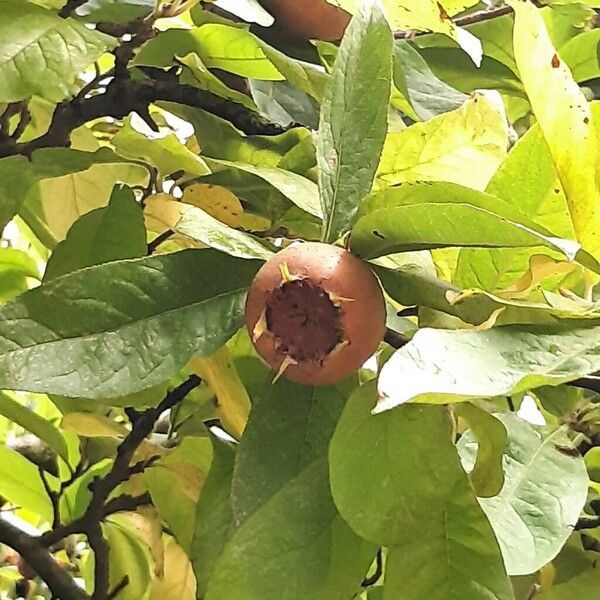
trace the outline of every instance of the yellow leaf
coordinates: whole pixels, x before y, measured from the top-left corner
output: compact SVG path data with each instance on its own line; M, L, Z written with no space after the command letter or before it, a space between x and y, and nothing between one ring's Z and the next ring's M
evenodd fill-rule
M196 581L191 562L183 550L176 542L173 537L165 537L164 549L165 553L164 572L162 577L154 579L151 590L150 600L195 600L196 596Z
M90 413L80 412L73 412L64 416L61 422L61 427L78 435L84 437L103 437L120 438L125 436L128 432L127 428L117 423L112 419L103 416Z
M515 282L511 285L500 291L499 294L507 294L511 297L516 298L523 298L527 296L536 285L546 277L554 275L566 275L573 271L578 265L565 261L557 260L547 255L532 255L529 260L529 269Z
M217 399L217 413L224 428L228 433L237 439L241 437L247 421L251 403L246 389L235 368L227 347L223 346L219 351L209 357L194 357L190 363L191 370L196 373L211 387Z
M553 45L540 12L533 4L519 0L507 0L515 12L514 38L513 42L516 62L531 105L550 150L551 155L564 190L577 238L583 248L596 257L600 259L600 144L594 127L592 110L566 64L557 53Z
M174 227L181 217L182 211L180 203L178 203L175 197L166 193L158 193L148 197L145 202L144 215L145 225L147 229L156 233L160 234Z
M481 65L482 55L482 46L480 41L465 29L456 26L449 17L470 5L477 4L472 0L441 0L418 0L382 0L382 6L392 29L427 31L444 34L457 42L470 57L477 66ZM360 0L326 0L332 4L338 6L354 14L360 5Z
M74 173L55 178L42 180L34 186L28 195L23 208L29 219L38 220L38 226L44 230L45 236L43 241L52 246L63 240L72 224L81 216L94 209L107 205L114 185L118 182L137 184L145 182L147 178L147 170L140 165L128 164L98 164L84 171Z
M162 521L156 509L151 506L142 506L134 512L129 511L120 513L114 516L113 519L133 531L149 550L155 565L155 572L158 576L162 576L164 569L164 546L162 538Z
M186 187L183 193L182 201L189 204L196 206L202 209L210 215L229 226L234 227L240 226L241 218L244 211L240 201L236 195L226 188L212 184L195 183Z
M382 187L408 181L423 181L432 180L453 182L480 190L484 189L506 155L508 143L508 128L501 100L496 92L476 92L458 109L440 115L426 122L415 124L402 131L389 134L385 143L377 175L377 184Z

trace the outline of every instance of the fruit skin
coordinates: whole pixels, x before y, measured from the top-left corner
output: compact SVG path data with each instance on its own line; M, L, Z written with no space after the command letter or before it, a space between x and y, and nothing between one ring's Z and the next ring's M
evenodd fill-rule
M323 0L260 0L261 5L269 11L276 20L278 26L282 28L291 38L298 40L316 39L335 42L340 41L351 18L350 14L341 8L334 6Z
M327 244L314 242L307 242L291 246L278 253L260 269L250 287L246 304L246 324L252 339L255 326L264 314L266 304L271 292L282 284L281 264L285 266L292 277L300 277L320 286L327 292L341 299L340 319L345 339L350 343L332 352L321 363L314 361L288 365L283 373L284 377L298 383L314 385L324 385L333 383L355 372L376 350L384 335L386 314L384 297L379 283L367 265L344 249ZM272 334L267 330L254 341L255 348L264 360L276 370L280 369L285 355L277 351L276 342Z

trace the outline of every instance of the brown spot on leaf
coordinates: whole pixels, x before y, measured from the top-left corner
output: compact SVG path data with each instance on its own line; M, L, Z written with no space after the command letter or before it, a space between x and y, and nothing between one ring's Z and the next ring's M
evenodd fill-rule
M443 22L448 21L450 18L444 7L438 1L437 4L439 12L440 20Z
M589 124L589 117L585 116L583 120L584 124L587 124L585 125Z
M386 239L385 236L376 230L373 230L373 235L381 239Z
M551 62L551 66L554 68L558 68L560 65L560 60L557 54L555 53L552 58Z
M563 446L558 444L554 444L555 449L562 454L563 454L572 458L576 458L580 456L579 452L576 448L567 446Z

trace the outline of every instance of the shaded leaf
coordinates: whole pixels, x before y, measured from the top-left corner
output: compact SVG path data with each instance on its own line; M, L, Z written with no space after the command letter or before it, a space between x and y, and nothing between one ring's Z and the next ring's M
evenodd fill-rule
M87 213L74 223L64 240L57 245L48 261L44 275L45 282L64 274L86 267L121 259L134 258L145 256L147 252L146 235L141 207L136 202L132 191L124 188L115 188L108 206Z
M397 40L394 44L394 68L393 73L395 85L410 103L419 119L426 121L442 113L460 108L467 99L467 96L436 77L418 51L405 41Z
M213 460L197 506L195 524L191 551L189 555L192 561L197 582L198 597L204 597L216 563L222 553L223 549L233 530L233 516L230 497L231 485L233 474L235 455L234 447L215 438L211 438L213 449Z
M109 589L113 589L122 582L123 577L128 576L128 583L119 594L121 600L147 600L152 576L151 572L150 557L147 549L142 545L141 540L127 528L119 524L113 518L102 525L102 529L109 547L108 557L109 561Z
M326 459L316 459L285 485L249 517L230 539L217 563L207 591L206 600L261 600L284 597L288 600L345 600L353 595L359 588L362 578L373 558L376 548L355 535L337 513L330 496Z

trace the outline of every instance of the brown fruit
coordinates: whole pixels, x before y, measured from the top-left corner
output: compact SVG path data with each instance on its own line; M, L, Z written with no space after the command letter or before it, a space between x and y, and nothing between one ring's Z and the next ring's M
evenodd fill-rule
M351 18L350 14L341 8L334 6L323 0L260 0L262 5L270 12L275 19L278 26L282 28L292 39L301 40L317 39L328 41L337 41L341 39Z
M385 303L379 283L367 265L344 249L323 243L308 242L289 247L275 255L260 269L250 287L246 304L246 325L257 351L267 363L290 380L303 384L322 385L333 383L355 372L376 350L385 332Z

